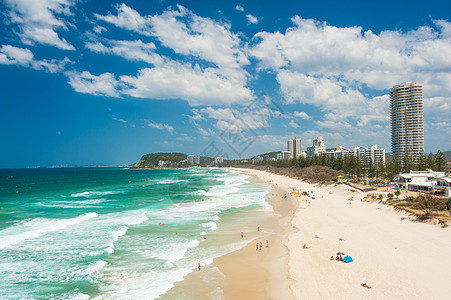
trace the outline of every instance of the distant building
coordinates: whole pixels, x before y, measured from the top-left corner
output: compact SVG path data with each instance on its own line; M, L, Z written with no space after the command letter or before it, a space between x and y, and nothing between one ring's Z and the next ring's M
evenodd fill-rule
M284 159L283 158L283 153L281 152L279 153L277 153L276 158L278 160Z
M325 153L326 156L334 158L343 158L347 156L353 156L360 160L361 165L370 162L377 165L381 162L385 165L385 149L376 147L378 145L372 145L368 147L354 147L350 149L345 149L341 146L336 148L328 149Z
M187 155L187 161L189 165L193 165L194 163L194 156L192 155Z
M194 156L194 157L193 161L195 165L199 165L200 163L200 156Z
M223 157L216 157L214 161L216 164L221 163L225 162L224 161Z
M326 148L325 143L323 137L317 137L317 138L313 140L313 144L314 145L307 147L307 153L308 157L312 157L316 155L326 154Z
M298 158L300 156L301 152L301 140L297 137L296 136L293 140L293 150L292 154L293 158Z
M292 159L293 158L294 148L294 144L293 140L288 140L287 143L287 149L288 155L288 159Z
M391 131L392 153L394 158L402 164L404 156L408 155L409 160L417 163L424 154L424 135L423 112L422 83L405 82L390 88L390 95L391 123Z

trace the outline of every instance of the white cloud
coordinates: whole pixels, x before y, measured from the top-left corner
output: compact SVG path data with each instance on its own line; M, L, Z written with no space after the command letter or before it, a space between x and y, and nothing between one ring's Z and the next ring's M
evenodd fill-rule
M301 111L303 112L294 112L293 115L300 118L305 120L309 120L313 118L307 114L308 113Z
M300 127L294 120L290 120L289 125L293 127L294 128L299 128Z
M50 73L54 73L59 72L63 70L66 64L70 62L66 57L64 60L35 60L33 53L28 49L24 48L20 48L9 45L2 45L0 49L0 64L17 65L27 67L38 70L43 70Z
M117 121L121 123L127 123L127 121L123 119L118 118L114 116L113 116L112 120Z
M259 20L254 16L250 14L247 14L246 17L248 24L258 24L259 22Z
M183 7L179 5L177 10L169 10L160 15L151 16L152 34L157 37L163 45L172 49L178 53L186 55L192 55L213 63L227 73L228 76L239 76L241 79L246 74L240 69L242 65L250 64L247 57L241 49L241 41L237 34L231 33L229 24L221 24L209 18L200 17Z
M5 0L4 2L9 10L6 13L12 23L18 24L21 29L20 37L24 43L33 45L36 42L42 44L54 46L64 50L74 50L76 49L63 38L59 37L56 30L60 29L67 30L69 23L59 16L71 16L72 14L70 10L76 2L76 0L35 0L31 1L25 0Z
M167 131L172 135L174 130L175 129L171 126L167 124L163 123L158 123L147 120L145 120L145 121L147 125L148 126L152 128L158 129L163 131Z
M66 74L69 79L69 83L75 91L82 93L103 96L116 97L120 97L120 93L117 90L120 84L115 78L114 74L109 73L105 73L98 76L93 75L86 71L81 73L73 72L67 72Z
M432 126L437 127L449 127L451 124L451 123L447 122L439 122L435 123L431 123Z
M121 76L120 80L126 84L127 88L123 90L123 93L139 98L160 99L175 99L180 98L188 101L190 105L194 106L199 105L208 105L229 104L251 100L253 98L252 93L248 88L242 86L240 81L232 79L224 78L219 70L212 68L208 68L203 70L197 65L182 64L177 62L169 62L164 65L158 66L154 68L147 68L140 70L136 77L132 76Z
M270 69L276 72L281 91L289 103L298 102L317 106L325 113L330 112L343 122L359 126L380 125L388 124L388 97L376 97L368 96L368 87L371 94L379 94L388 93L387 89L404 81L423 82L425 114L434 114L441 119L445 119L445 111L450 111L451 95L451 33L451 23L444 20L434 20L435 27L425 26L404 33L399 31L384 31L377 34L370 31L363 32L360 27L337 27L321 22L296 16L292 20L295 26L287 29L285 33L275 32L261 32L255 35L253 42L249 47L249 54L259 59L259 69Z
M140 40L133 41L119 40L113 41L108 41L109 46L106 46L100 42L90 42L86 43L86 47L92 51L99 53L114 54L122 57L128 60L135 61L143 61L152 64L161 64L164 62L164 58L154 52L156 48L154 43L150 42L148 43L144 43Z
M216 105L246 102L254 98L252 91L246 86L249 75L242 66L249 64L249 60L243 50L243 45L238 35L230 32L230 24L219 23L211 19L198 16L182 6L178 5L175 9L168 10L159 15L149 16L142 16L136 11L124 4L116 7L117 15L96 16L97 18L122 28L157 38L161 44L186 57L183 61L175 61L157 54L154 43L144 43L140 40L136 41L110 41L102 42L96 41L87 43L86 47L96 52L118 55L130 60L141 60L155 65L155 67L141 69L136 76L121 76L119 80L127 85L121 92L134 97L154 99L174 99L178 98L186 100L192 105ZM195 57L195 64L185 63L193 60L191 56Z
M235 10L242 12L244 12L244 8L240 5L236 5Z
M142 17L139 13L123 3L115 7L118 13L116 16L111 14L104 16L97 14L94 16L98 19L114 25L121 28L138 32L143 35L150 36L149 29L149 17Z

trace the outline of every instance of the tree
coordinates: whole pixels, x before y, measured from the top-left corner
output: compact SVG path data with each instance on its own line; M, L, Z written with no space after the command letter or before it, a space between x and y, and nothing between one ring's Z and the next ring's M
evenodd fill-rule
M398 189L395 193L395 194L397 198L398 200L399 198L399 196L401 193Z
M434 156L435 160L434 166L436 171L443 171L445 167L447 164L447 160L445 155L439 149Z

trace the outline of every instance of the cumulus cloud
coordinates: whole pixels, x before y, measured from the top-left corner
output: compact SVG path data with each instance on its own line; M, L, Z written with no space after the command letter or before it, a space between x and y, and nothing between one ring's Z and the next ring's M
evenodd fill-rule
M251 90L242 86L237 80L224 78L221 73L217 69L211 68L202 69L197 65L184 64L176 62L172 62L153 68L147 68L140 70L136 76L121 76L120 80L128 86L123 91L123 93L139 98L160 99L186 99L192 106L201 105L207 105L230 104L243 101L248 101L253 98Z
M167 124L163 123L159 123L153 122L149 120L145 120L145 121L147 125L148 126L152 128L158 129L163 131L167 131L172 135L174 130L175 129L171 126Z
M128 60L135 61L142 61L146 62L150 64L161 64L164 62L164 58L154 52L156 48L154 43L151 42L147 43L143 43L140 39L135 41L117 40L113 40L107 41L107 46L103 43L99 42L90 42L86 43L86 47L92 51L98 53L111 54L115 55L120 56Z
M118 27L129 30L137 32L143 35L149 36L149 18L141 16L137 11L123 3L120 5L116 5L117 15L108 14L104 16L99 14L95 14L96 18L105 22L110 23Z
M0 64L13 65L17 65L31 68L37 70L43 70L50 73L54 73L59 72L63 70L66 64L70 63L69 59L65 58L64 60L36 60L32 52L28 49L24 48L20 48L9 45L2 45L0 49Z
M160 15L152 16L151 21L152 26L151 31L160 41L163 45L172 49L176 52L182 54L195 56L207 61L213 63L224 71L230 71L228 76L244 76L245 73L241 70L241 66L249 64L247 57L242 50L241 41L238 35L230 32L230 24L221 24L209 18L201 17L193 13L182 6L178 6L176 10L169 10Z
M35 0L31 1L25 0L4 0L8 10L6 14L11 22L18 24L21 30L19 34L24 43L32 45L36 43L53 46L65 50L74 50L76 49L63 38L59 37L57 30L62 29L67 31L69 23L63 17L72 16L71 9L75 4L77 0Z
M118 88L120 84L115 78L114 74L110 73L105 73L98 76L93 75L89 72L85 71L80 73L74 72L67 72L66 74L69 80L69 83L75 91L86 94L90 94L99 96L120 97L120 92L119 94Z
M254 16L250 14L248 14L247 13L246 18L248 22L248 24L258 24L259 22L259 20Z
M96 15L97 19L110 23L116 26L158 39L162 46L169 48L177 53L185 56L184 61L195 61L195 63L176 61L158 54L154 43L144 43L140 40L136 41L92 41L86 44L87 48L95 52L118 55L130 60L140 60L155 65L155 67L141 69L136 76L121 76L119 80L127 86L120 92L134 97L156 99L174 99L178 98L186 100L192 105L199 105L230 104L240 102L246 102L254 98L252 91L246 86L249 75L242 66L249 64L249 60L243 50L243 46L239 36L230 31L230 24L220 23L208 18L201 17L193 13L184 7L179 5L174 9L170 9L158 15L150 16L142 16L136 11L124 4L116 7L117 15Z
M387 88L405 81L415 81L422 82L424 87L424 100L425 114L433 112L445 119L443 115L451 102L451 87L449 83L451 79L451 23L443 20L434 21L435 27L425 26L404 33L399 31L383 31L378 34L368 31L363 32L359 26L342 28L329 25L326 23L295 16L292 20L295 25L284 32L260 32L255 35L249 47L249 53L259 61L259 68L273 70L280 86L280 91L287 103L299 103L317 106L324 113L323 119L315 122L317 126L330 130L354 132L369 126L380 133L387 128L389 121Z
M293 115L300 118L305 120L309 120L313 118L307 114L308 113L301 111L303 112L294 112Z
M240 5L236 5L235 10L242 12L244 12L244 8Z

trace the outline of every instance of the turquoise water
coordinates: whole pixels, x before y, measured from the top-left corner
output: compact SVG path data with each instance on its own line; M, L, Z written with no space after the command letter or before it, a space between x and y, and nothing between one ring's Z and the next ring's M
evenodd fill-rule
M213 247L203 247L204 236L219 230L217 222L223 217L244 209L266 209L268 205L264 198L269 188L246 181L247 176L236 172L214 169L186 169L136 170L121 168L83 168L79 169L44 169L0 170L0 298L13 299L154 299L165 293L199 264L205 265L212 262L214 258L242 247L247 241L238 241Z

